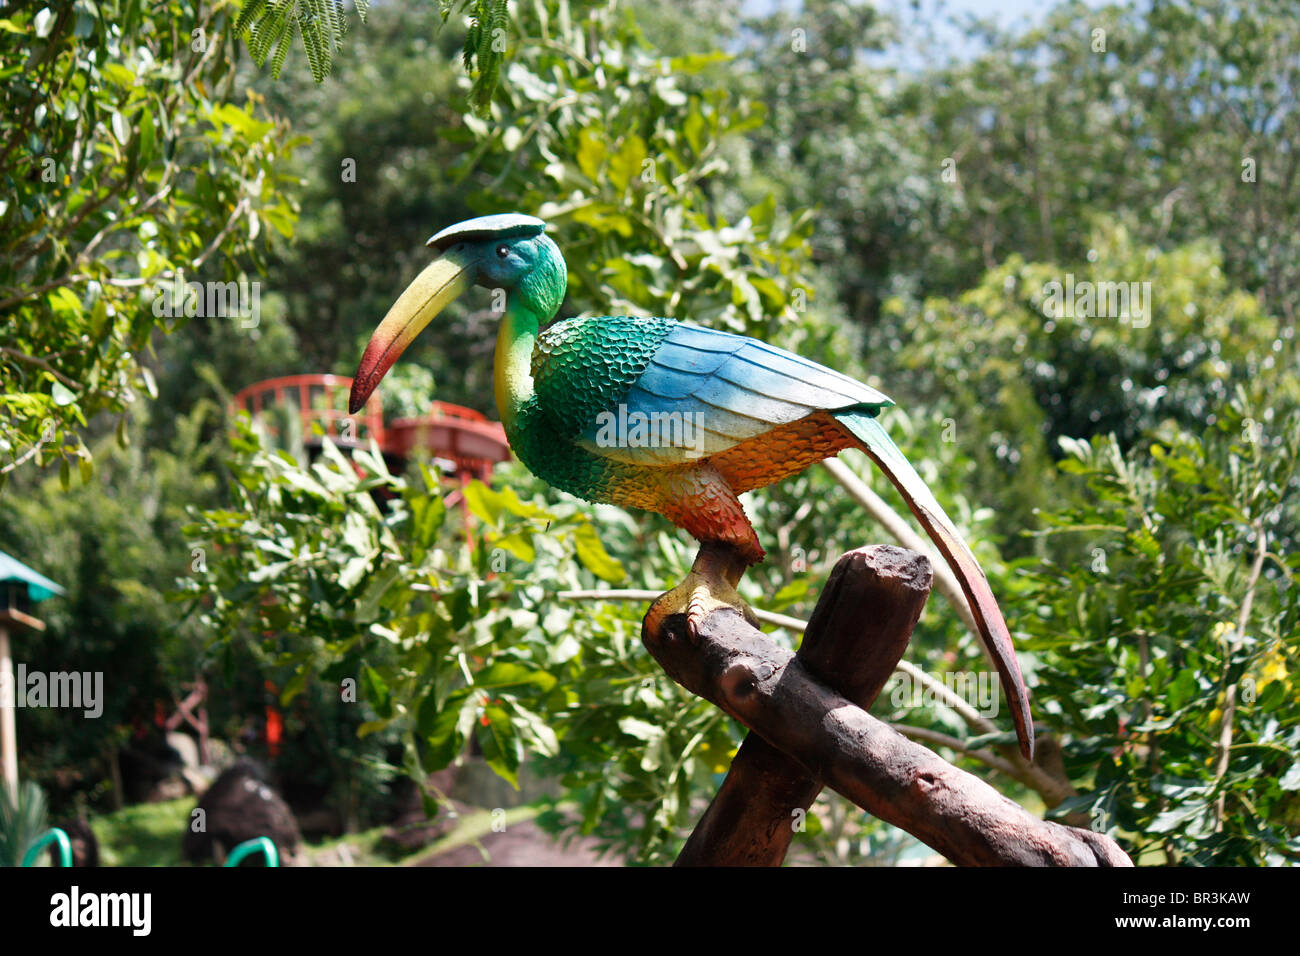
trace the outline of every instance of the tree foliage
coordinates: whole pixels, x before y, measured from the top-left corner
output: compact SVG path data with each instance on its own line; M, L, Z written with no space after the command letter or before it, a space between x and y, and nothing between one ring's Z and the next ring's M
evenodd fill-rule
M932 405L953 422L952 434L981 465L971 478L1016 526L1032 526L1034 509L1052 506L1060 490L1052 479L1052 460L1061 456L1058 441L1113 434L1126 451L1148 430L1169 419L1189 428L1216 423L1238 381L1274 381L1279 408L1296 399L1296 380L1284 373L1296 350L1292 329L1262 310L1259 299L1230 284L1219 250L1209 239L1163 249L1138 243L1126 226L1097 220L1082 265L1027 262L1017 255L988 272L978 284L955 298L933 297L918 303L901 296L885 301L887 324L870 339L896 370L896 400Z
M720 717L662 677L637 647L638 615L615 608L598 612L599 626L555 599L555 590L624 580L625 570L607 551L587 510L569 502L541 504L539 494L472 484L463 493L473 524L447 499L436 474L423 468L409 478L391 474L378 453L358 451L350 461L327 442L322 459L307 467L262 444L255 432L242 428L231 464L237 496L230 508L206 510L187 530L190 542L208 556L205 570L184 580L218 661L234 648L247 647L280 687L283 706L317 682L338 689L321 704L336 713L365 712L356 722L360 737L392 732L401 743L400 766L420 780L458 758L472 740L499 775L514 783L527 757L547 757L588 775L590 766L634 764L639 791L610 772L597 775L590 811L593 829L609 801L673 797L642 826L643 851L651 852L671 835L708 767L685 758L710 735L692 738L707 727L716 748L726 749L730 742ZM679 766L671 778L649 773L672 758ZM653 754L628 752L628 740L654 743ZM668 729L651 721L669 716Z
M259 68L270 58L272 78L278 79L295 37L301 38L310 71L316 83L321 83L333 72L335 55L341 52L349 18L344 0L245 0L234 26L234 34L245 36L250 54ZM479 115L486 115L498 84L502 65L505 60L510 19L507 0L437 0L441 18L445 22L456 13L468 13L468 23L462 54L464 69L472 78L469 102ZM351 6L362 23L366 23L369 0L351 0Z
M255 262L269 234L291 235L296 211L284 192L291 177L284 165L295 144L284 123L265 119L254 95L239 104L228 99L233 78L232 42L223 30L223 14L196 3L82 2L19 10L1 21L0 152L6 195L0 202L0 314L3 318L0 358L6 385L0 403L0 480L24 463L60 462L66 484L74 463L89 477L92 455L83 435L96 415L123 416L130 403L157 390L145 361L154 331L174 329L188 318L155 308L177 279L233 280L241 277L240 260Z
M271 58L271 77L278 79L294 38L301 38L312 76L319 84L331 73L334 54L341 50L348 26L348 19L342 0L245 0L234 26L235 35L246 35L249 52L260 68ZM364 24L369 7L368 0L353 0L353 9Z
M1047 722L1063 737L1066 772L1081 784L1081 794L1057 807L1057 812L1087 811L1094 826L1120 838L1139 861L1177 865L1256 865L1294 860L1300 850L1300 691L1293 677L1300 652L1300 558L1293 547L1300 524L1300 406L1272 416L1241 391L1208 428L1190 429L1170 421L1154 433L1148 454L1125 454L1114 438L1069 443L1063 472L1088 490L1046 516L1044 534L1058 540L1059 559L1031 566L1037 612L1023 621L1039 661L1035 699Z
M584 313L701 316L742 331L769 335L805 308L812 291L800 268L810 226L809 216L781 217L771 196L748 207L738 205L725 187L736 180L735 159L744 155L746 135L762 125L766 109L749 98L705 82L727 58L718 53L668 58L657 56L612 10L595 9L578 19L535 24L540 33L521 38L520 49L507 74L510 82L492 122L465 121L477 140L462 162L466 172L483 170L490 178L470 201L481 209L517 208L533 210L567 236L563 248L570 274L569 305Z

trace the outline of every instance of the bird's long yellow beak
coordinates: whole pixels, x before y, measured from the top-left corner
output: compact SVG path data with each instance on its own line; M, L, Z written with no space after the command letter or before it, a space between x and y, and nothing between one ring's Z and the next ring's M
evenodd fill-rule
M424 269L395 302L372 336L362 357L352 385L349 406L350 413L354 414L362 408L376 387L403 352L418 335L450 302L461 294L473 283L473 272L469 265L445 253Z

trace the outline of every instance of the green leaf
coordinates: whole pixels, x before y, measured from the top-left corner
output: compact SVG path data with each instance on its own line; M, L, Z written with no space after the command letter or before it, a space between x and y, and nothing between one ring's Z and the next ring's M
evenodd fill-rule
M449 607L452 629L459 632L469 623L473 610L473 596L468 587L461 587L452 592Z
M807 598L812 587L812 582L806 577L797 577L780 589L770 602L770 610L780 610L800 602Z
M500 495L488 487L482 482L476 479L464 487L463 493L467 506L472 514L490 526L497 526L505 506Z
M498 689L506 687L523 686L530 687L542 693L549 691L557 682L556 678L545 671L530 668L518 663L503 661L498 661L474 675L474 687L481 689Z
M135 74L123 64L111 62L104 64L101 68L102 73L113 83L119 86L129 87L135 83Z
M468 689L461 689L452 694L440 710L436 705L436 694L431 689L425 696L418 710L419 732L427 745L423 766L426 771L433 772L446 766L458 756L463 748L465 737L460 728L462 715L468 713L471 722L476 712L476 704Z
M618 152L609 160L608 178L618 192L624 192L633 179L641 175L644 163L647 158L646 142L637 134L628 134Z
M631 716L621 718L618 723L619 727L622 732L647 743L652 743L661 739L665 733L664 728L658 725Z
M573 534L578 560L590 571L603 580L610 582L618 582L625 578L625 570L619 561L608 554L594 526L589 522L583 522L575 528Z
M1207 805L1201 802L1192 801L1186 804L1178 805L1159 814L1147 827L1149 833L1167 833L1183 827L1200 815L1207 811Z
M388 686L379 673L369 665L362 667L361 676L361 683L365 699L380 717L389 718L392 714L392 705Z
M394 564L383 567L373 578L363 594L356 602L355 619L358 624L365 624L375 621L378 617L381 600L390 587L401 577L402 569L399 565Z
M490 705L483 709L483 718L476 727L476 735L485 760L490 767L513 787L518 790L518 773L521 757L518 733L506 710L496 705Z
M683 125L683 133L693 153L699 155L706 146L708 137L708 125L706 119L697 107L689 112Z
M545 756L553 756L559 753L559 739L553 728L539 715L524 707L516 700L511 703L523 735L528 738L535 752Z
M76 394L68 388L61 382L56 380L53 384L51 395L55 405L60 407L67 406L73 403L77 400Z
M441 497L429 494L412 496L408 501L412 517L411 531L413 542L427 549L433 545L446 517L446 507Z
M522 517L539 519L549 521L555 520L555 515L543 508L531 502L526 502L521 499L512 487L505 486L499 494L500 503L513 514Z
M383 730L389 726L392 722L392 718L387 718L362 723L357 730L357 738L363 739L372 734Z
M608 154L603 131L588 127L583 129L579 134L578 140L577 161L579 168L586 177L593 182L599 181L600 172Z
M280 694L280 706L286 707L305 689L309 676L307 669L303 669L298 671L287 681Z
M532 563L536 556L536 550L532 542L530 534L523 532L516 532L497 538L493 543L497 546L509 552L524 563Z
M1197 690L1197 684L1195 676L1191 670L1185 669L1167 686L1168 701L1170 708L1175 711L1181 709L1184 704L1191 699Z
M617 206L601 203L592 203L575 209L571 217L574 222L590 226L598 232L605 234L614 234L625 239L631 238L635 233L633 222L626 212Z
M765 231L771 227L774 219L776 204L775 195L769 192L764 199L750 208L747 214L757 229Z

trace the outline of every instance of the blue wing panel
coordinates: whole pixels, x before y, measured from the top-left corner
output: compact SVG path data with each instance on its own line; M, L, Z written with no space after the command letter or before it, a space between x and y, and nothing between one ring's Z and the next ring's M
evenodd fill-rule
M664 342L652 358L654 362L665 367L677 370L698 373L711 373L731 358L734 352L713 352L694 349L676 343Z
M701 382L709 377L707 373L697 373L680 371L661 365L653 358L649 365L631 387L657 399L663 400L660 404L666 406L672 402L689 398L699 387Z
M873 388L794 354L743 336L685 325L674 327L619 404L602 415L580 436L579 443L606 457L652 465L670 465L707 457L819 410L831 410L860 405L882 407L893 403Z

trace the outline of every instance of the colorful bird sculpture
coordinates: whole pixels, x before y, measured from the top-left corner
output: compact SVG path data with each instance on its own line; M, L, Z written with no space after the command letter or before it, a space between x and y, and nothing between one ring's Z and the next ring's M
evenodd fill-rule
M671 614L684 613L692 636L715 607L731 606L754 619L735 589L744 571L765 555L737 496L785 478L847 448L862 448L892 481L954 571L1008 696L1022 753L1032 757L1033 733L1026 691L1006 625L983 572L939 504L877 419L892 402L885 395L840 373L754 339L686 324L671 318L611 316L573 318L551 324L564 298L568 271L560 251L537 217L506 214L474 218L438 232L427 243L442 253L404 291L372 336L353 382L350 406L355 414L408 345L450 301L474 284L507 290L507 300L495 348L495 398L511 448L531 471L555 487L586 499L660 512L701 542L701 550L687 579L653 604L645 625L655 629Z

